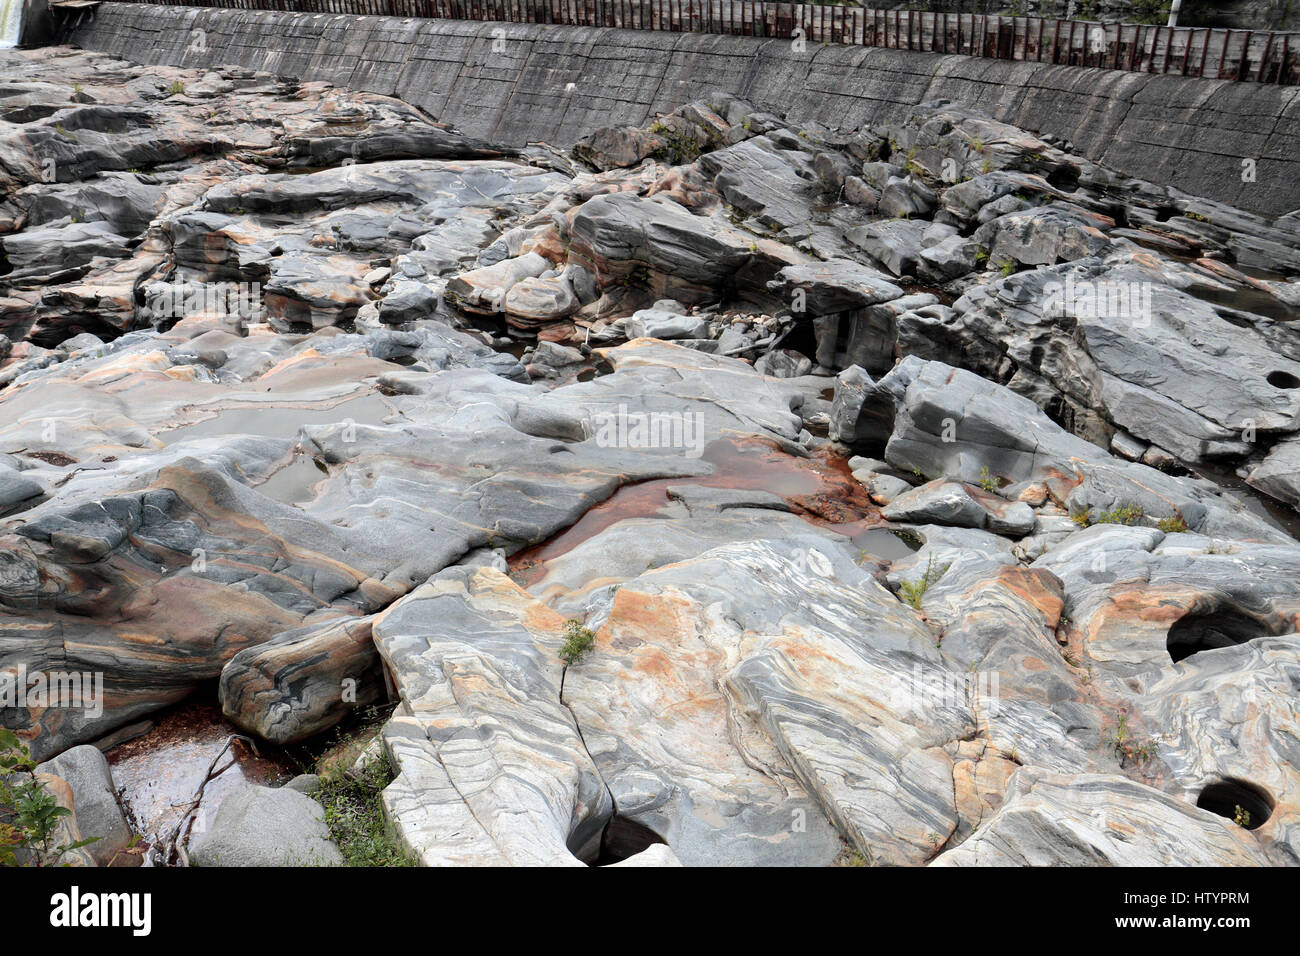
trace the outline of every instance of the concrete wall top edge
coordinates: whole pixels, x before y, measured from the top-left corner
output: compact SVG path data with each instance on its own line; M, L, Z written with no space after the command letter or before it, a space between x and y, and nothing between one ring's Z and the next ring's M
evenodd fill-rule
M399 95L467 133L517 144L540 140L563 145L602 125L640 125L690 99L725 91L797 121L830 118L847 127L900 119L919 103L946 98L1034 132L1064 135L1087 157L1139 177L1160 168L1162 183L1271 216L1300 208L1300 160L1292 121L1300 89L874 48L812 45L799 55L783 39L485 22L433 20L105 3L71 39L81 46L149 64L204 68L229 65L280 72L291 62L295 79L327 81L367 91ZM579 96L562 84L521 89L520 84L559 74L574 77ZM1224 175L1245 158L1259 161L1255 183ZM188 43L193 28L208 31L205 49L196 52ZM494 40L509 48L494 53Z

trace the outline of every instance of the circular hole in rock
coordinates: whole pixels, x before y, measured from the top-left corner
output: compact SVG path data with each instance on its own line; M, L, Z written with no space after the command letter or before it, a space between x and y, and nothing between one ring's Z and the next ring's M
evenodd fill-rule
M1274 387L1287 390L1300 388L1300 378L1290 373L1283 371L1274 371L1269 373L1266 377L1267 382Z
M1250 815L1244 825L1246 829L1256 829L1269 819L1273 810L1274 802L1270 796L1259 788L1239 780L1225 779L1209 785L1203 789L1197 800L1197 806L1230 820L1237 821L1242 813Z
M603 866L623 861L647 849L653 845L667 842L648 827L633 821L615 815L608 823L603 834L600 854L594 865Z
M1166 645L1172 661L1176 663L1202 651L1238 645L1258 637L1270 636L1273 632L1259 621L1233 608L1221 607L1210 611L1189 613L1177 621L1168 631Z

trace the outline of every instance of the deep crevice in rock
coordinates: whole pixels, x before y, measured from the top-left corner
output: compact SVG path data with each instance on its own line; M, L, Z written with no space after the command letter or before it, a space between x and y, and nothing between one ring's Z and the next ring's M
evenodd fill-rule
M656 844L666 844L666 840L646 826L615 814L607 824L602 838L600 854L593 865L602 866L623 861L643 851Z
M1244 643L1255 638L1274 635L1274 630L1262 622L1234 608L1228 607L1220 607L1207 611L1194 611L1181 618L1169 629L1166 645L1172 661L1176 663L1202 651L1232 646Z
M1272 371L1266 377L1267 382L1276 388L1288 390L1300 388L1300 379L1290 373L1283 371Z
M1247 829L1256 829L1270 818L1275 802L1265 791L1251 784L1236 779L1225 779L1206 786L1201 792L1197 800L1197 806L1230 820L1238 821L1240 812L1248 813L1248 818L1243 816L1239 818L1247 822L1239 823Z

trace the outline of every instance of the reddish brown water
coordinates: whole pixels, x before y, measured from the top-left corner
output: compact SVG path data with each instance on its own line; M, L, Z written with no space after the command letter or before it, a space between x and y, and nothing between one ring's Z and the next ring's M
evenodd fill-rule
M226 721L217 703L207 698L193 697L155 716L155 727L144 735L109 750L106 755L131 823L149 845L157 847L170 833L206 775L211 762L235 728ZM191 832L196 838L211 821L223 798L245 783L276 784L293 776L295 772L287 761L263 748L260 757L238 742L216 764L221 773L208 783Z
M658 479L623 486L604 502L592 508L573 525L543 543L517 553L509 560L512 577L525 587L542 576L544 563L564 554L621 520L657 515L668 502L667 489L671 486L691 484L708 487L769 491L785 499L795 514L814 524L835 530L851 537L880 524L878 508L870 502L863 487L851 475L845 460L825 452L804 459L786 453L774 444L760 440L733 441L720 439L707 445L701 458L714 466L714 473L704 477Z

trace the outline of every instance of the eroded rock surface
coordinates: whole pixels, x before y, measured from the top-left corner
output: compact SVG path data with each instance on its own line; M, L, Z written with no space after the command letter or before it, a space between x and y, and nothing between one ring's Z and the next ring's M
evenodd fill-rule
M1291 535L1300 387L1295 216L1270 221L1112 173L1022 131L948 104L929 105L904 124L847 131L787 122L732 98L683 106L647 129L594 130L571 150L513 150L467 138L397 100L241 71L146 70L91 53L3 52L0 99L0 675L100 675L104 692L94 707L24 693L0 710L40 759L70 760L91 742L214 681L233 725L275 744L299 743L372 706L396 707L373 753L396 772L382 799L393 833L426 865L719 865L1292 864L1300 862L1294 700L1300 546ZM288 788L232 796L193 859L202 864L338 862L312 800ZM1273 504L1228 490L1234 469Z

